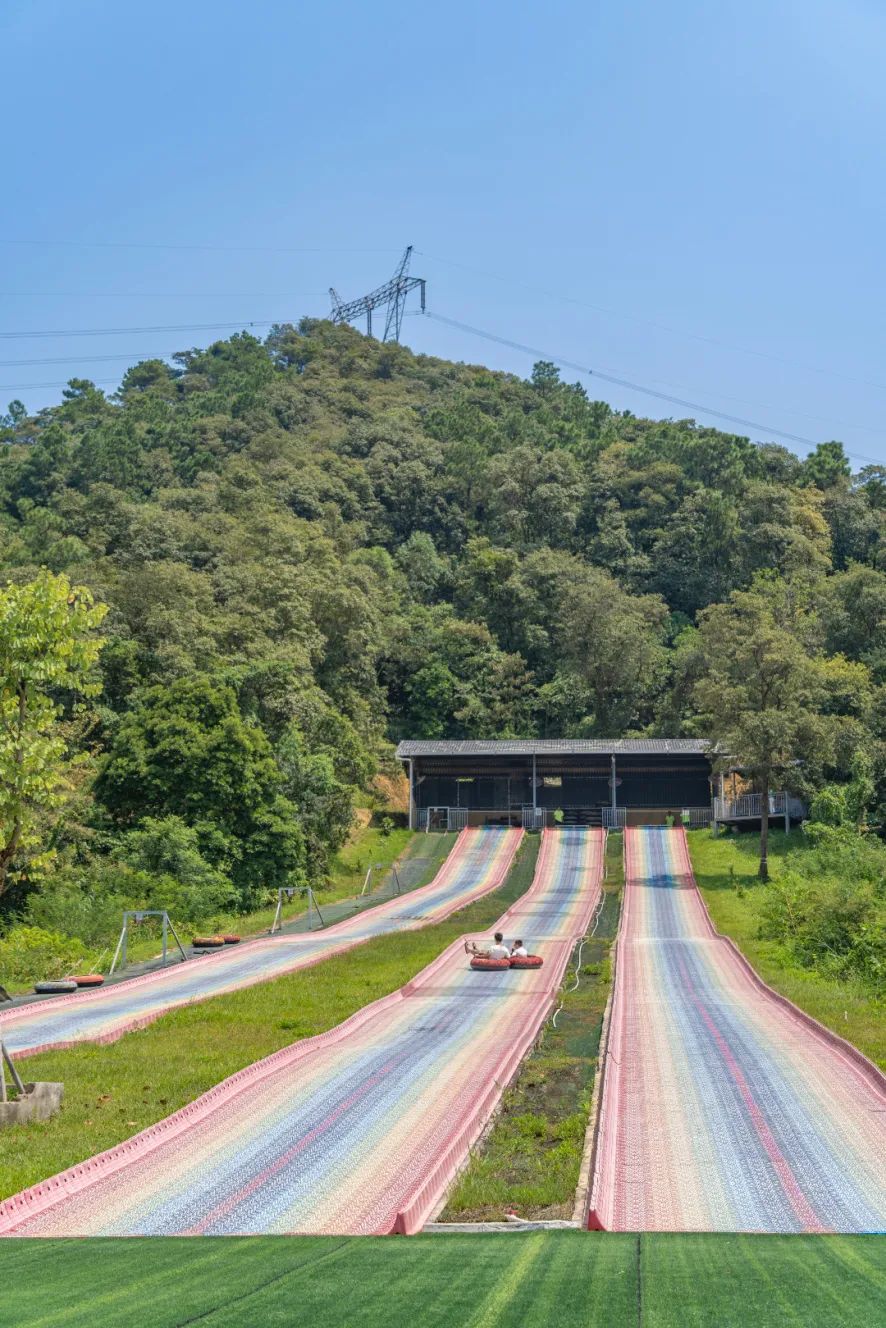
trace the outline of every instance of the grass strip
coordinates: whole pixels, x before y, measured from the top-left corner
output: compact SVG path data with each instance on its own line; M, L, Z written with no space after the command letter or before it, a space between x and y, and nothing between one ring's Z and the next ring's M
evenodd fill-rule
M31 1079L65 1082L62 1111L51 1120L16 1126L4 1131L0 1170L0 1199L117 1144L175 1111L230 1075L281 1048L334 1027L362 1007L405 984L462 933L487 928L531 885L540 841L527 836L502 887L438 924L379 938L314 966L252 987L169 1012L146 1028L128 1034L108 1046L89 1044L28 1058L27 1067Z
M570 991L575 982L578 946L565 976L556 1028L549 1019L533 1052L524 1060L516 1080L506 1092L492 1128L482 1140L449 1197L440 1222L501 1220L509 1211L533 1219L571 1219L588 1121L603 1016L610 987L610 947L617 931L623 876L622 835L610 835L607 840L602 908L594 936L584 942L578 990Z
M883 1321L886 1314L886 1241L880 1238L843 1236L629 1235L556 1231L539 1233L417 1236L410 1239L311 1237L97 1239L0 1241L0 1278L4 1287L1 1322L11 1328L127 1328L179 1328L200 1322L210 1328L310 1324L315 1328L408 1328L427 1323L439 1328L634 1328L806 1328L812 1324L858 1328Z
M835 979L799 965L782 943L759 937L761 910L767 886L756 878L759 839L755 833L714 837L706 829L688 833L688 839L696 880L717 930L731 937L765 982L820 1022L851 1042L882 1068L886 1068L886 1022L883 1005L862 984ZM805 841L801 832L771 832L769 846L769 867L773 878L781 871L786 852L803 849Z

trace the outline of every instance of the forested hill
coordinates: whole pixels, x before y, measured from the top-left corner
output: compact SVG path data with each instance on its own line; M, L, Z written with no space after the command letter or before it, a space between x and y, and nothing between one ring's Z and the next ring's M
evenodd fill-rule
M366 787L388 740L408 736L609 735L693 732L697 614L767 572L801 590L819 653L869 665L866 724L886 666L885 471L874 467L853 476L839 443L824 443L808 459L685 421L657 422L614 411L541 362L528 379L424 357L322 321L274 329L264 344L246 335L130 369L113 398L76 379L59 405L30 418L17 403L0 419L3 579L27 582L46 566L108 603L97 720L80 740L97 755L96 777L79 809L84 836L100 849L116 834L131 842L167 817L197 830L193 846L247 897L258 881L271 885L307 858L318 864L348 822L351 787ZM213 816L220 789L242 812L236 826ZM176 754L193 753L193 787L182 781ZM224 742L231 743L219 770L199 784ZM297 807L298 843L285 838ZM132 861L151 863L144 838Z

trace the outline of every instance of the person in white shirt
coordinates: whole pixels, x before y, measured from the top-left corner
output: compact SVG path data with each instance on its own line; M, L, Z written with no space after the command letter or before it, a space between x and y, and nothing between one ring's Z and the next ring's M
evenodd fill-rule
M523 958L528 957L528 953L523 943L522 939L516 939L510 951L510 957L515 958Z
M497 932L494 936L494 941L491 947L482 949L472 942L465 942L465 948L467 953L481 957L495 960L510 959L511 952L504 942L503 933Z

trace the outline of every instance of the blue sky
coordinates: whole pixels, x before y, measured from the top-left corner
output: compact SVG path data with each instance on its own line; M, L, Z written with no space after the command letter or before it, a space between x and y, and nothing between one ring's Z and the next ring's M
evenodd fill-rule
M427 277L430 308L450 318L766 426L750 435L776 438L775 428L815 440L839 437L858 458L886 462L883 265L886 9L878 0L641 0L417 6L400 2L300 4L287 0L160 0L140 6L109 0L7 0L0 11L4 195L0 229L0 404L19 396L31 409L55 401L68 376L89 376L113 389L129 360L207 342L213 333L193 331L23 338L22 332L246 322L326 313L330 283L350 298L385 280L407 242L416 247L413 271ZM415 349L528 374L533 358L420 317L409 317L402 338ZM625 389L590 384L588 390L620 407L657 416L691 413Z

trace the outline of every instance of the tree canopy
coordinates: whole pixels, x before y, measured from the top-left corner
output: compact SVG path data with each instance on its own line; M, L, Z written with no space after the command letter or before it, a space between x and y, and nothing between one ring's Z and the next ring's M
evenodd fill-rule
M878 466L853 474L840 442L824 441L807 459L687 420L650 420L614 410L543 362L526 378L423 356L323 321L275 327L264 342L246 334L131 367L112 397L85 380L73 380L57 405L31 416L15 401L0 420L0 561L13 598L62 575L107 606L102 657L83 668L97 683L93 729L75 745L96 752L98 777L80 790L75 829L55 831L66 871L109 859L143 871L146 827L178 817L179 871L199 859L246 903L276 883L319 877L348 830L353 802L400 737L640 735L707 732L737 746L762 781L801 769L812 784L846 780L855 749L863 745L872 761L873 820L886 799L883 746L886 672L886 478ZM787 704L754 709L755 645L765 638ZM45 704L69 714L68 682L51 682Z

